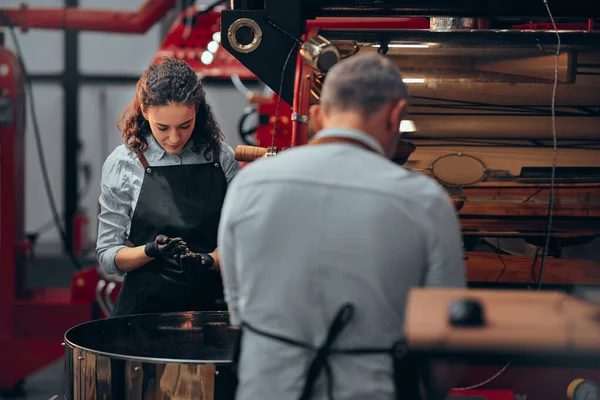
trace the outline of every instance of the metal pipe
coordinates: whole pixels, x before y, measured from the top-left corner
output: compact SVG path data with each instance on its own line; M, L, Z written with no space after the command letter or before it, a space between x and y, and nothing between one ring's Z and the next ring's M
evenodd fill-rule
M300 113L299 108L301 105L300 101L301 85L302 80L301 76L303 69L303 60L301 55L299 51L297 58L294 83L294 95L292 107L292 113ZM298 143L298 133L300 126L300 121L292 119L292 130L290 147L295 147ZM303 35L302 40L306 40L306 35Z
M461 48L465 46L477 46L488 49L502 47L511 48L535 49L549 53L556 51L556 33L552 31L522 30L466 30L444 30L440 31L422 30L405 30L388 32L384 35L380 32L373 30L358 31L336 30L321 34L331 41L342 40L349 40L357 42L361 45L368 43L379 45L382 39L388 40L390 46L394 45L406 53L410 50L410 45L421 44L429 54L436 49L447 47ZM574 31L562 31L561 36L561 49L589 49L600 45L600 32Z
M356 2L356 0L302 0L303 14L308 18L312 18L324 16L339 17L360 16L364 17L381 16L395 16L420 17L424 16L435 17L523 17L548 17L548 13L542 1L502 0L475 1L471 0L385 0ZM600 2L584 0L554 0L551 6L554 17L575 17L580 18L600 15ZM266 0L268 10L270 2L277 2L282 0Z
M101 279L100 279L97 284L96 288L95 293L96 300L102 312L104 313L106 317L110 317L111 313L104 301L103 291L106 286L107 282L105 280Z
M112 315L112 313L114 309L114 306L111 295L117 285L113 282L108 283L108 284L104 293L104 296L105 304L109 312L108 316Z
M32 28L43 29L59 29L88 31L109 32L129 34L142 34L146 32L162 17L175 6L176 0L146 0L137 11L117 11L89 10L74 8L41 8L31 9L24 6L18 9L1 9L9 18L13 25L18 26L25 30Z

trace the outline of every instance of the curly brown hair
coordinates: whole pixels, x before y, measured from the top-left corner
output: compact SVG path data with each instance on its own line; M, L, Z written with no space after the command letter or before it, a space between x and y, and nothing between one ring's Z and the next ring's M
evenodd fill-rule
M212 111L206 100L206 96L200 80L193 69L183 61L172 58L165 58L158 63L150 66L143 73L136 86L136 93L132 101L122 114L119 120L118 125L126 146L133 151L137 149L145 151L148 145L147 137L152 134L149 123L143 116L142 111L152 107L162 106L170 104L179 104L194 105L196 109L196 122L190 140L193 144L192 150L199 154L202 150L206 154L217 148L223 137Z

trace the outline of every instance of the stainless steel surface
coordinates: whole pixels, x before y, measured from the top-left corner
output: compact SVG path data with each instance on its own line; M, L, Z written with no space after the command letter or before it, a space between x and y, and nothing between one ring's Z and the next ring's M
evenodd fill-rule
M233 399L231 363L233 345L237 331L229 326L229 314L222 312L188 312L182 313L135 315L88 322L70 329L65 335L65 400L110 399L173 399L224 400Z
M300 54L305 62L318 72L326 72L335 64L340 61L340 53L336 46L326 39L319 35L318 35L302 43Z
M538 140L552 137L552 112L551 108L556 64L556 33L548 31L458 30L402 30L385 32L338 30L323 30L320 34L340 47L345 42L358 47L358 54L382 51L401 69L412 98L407 119L414 121L417 130L409 135L412 139L457 138ZM600 114L597 109L600 102L600 32L561 32L561 53L558 59L558 83L556 93L556 130L558 140L597 141L600 137ZM312 86L313 102L317 101L320 91L322 78L314 80Z
M106 314L111 316L114 309L114 304L112 300L112 293L116 287L116 283L114 282L110 282L107 286L105 292L104 298L106 306L110 313L111 314Z
M96 300L101 310L105 315L110 316L111 314L111 309L110 311L105 303L105 299L103 295L105 287L106 287L107 283L104 279L100 279L97 284L96 288L95 293Z
M443 30L466 29L473 29L475 26L475 18L464 18L442 17L431 17L430 20L430 29L435 30Z
M112 315L112 313L114 306L111 295L115 288L117 284L122 284L124 280L124 276L118 275L109 275L104 272L102 268L98 267L98 271L100 278L96 287L96 300L103 313L108 316Z

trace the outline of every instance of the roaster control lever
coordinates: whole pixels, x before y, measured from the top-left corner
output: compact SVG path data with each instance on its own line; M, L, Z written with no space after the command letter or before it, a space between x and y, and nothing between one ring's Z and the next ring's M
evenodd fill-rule
M462 298L464 299L460 299L454 300L451 304L449 312L449 321L452 326L461 327L480 327L485 325L485 319L482 305L478 300Z

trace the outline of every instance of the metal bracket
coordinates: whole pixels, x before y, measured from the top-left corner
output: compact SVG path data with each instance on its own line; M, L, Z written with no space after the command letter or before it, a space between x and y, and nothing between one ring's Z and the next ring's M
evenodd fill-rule
M297 113L293 112L295 113L292 113L291 120L294 122L299 122L302 124L308 124L309 118L307 115L305 115Z

